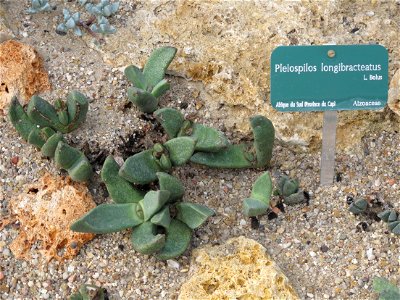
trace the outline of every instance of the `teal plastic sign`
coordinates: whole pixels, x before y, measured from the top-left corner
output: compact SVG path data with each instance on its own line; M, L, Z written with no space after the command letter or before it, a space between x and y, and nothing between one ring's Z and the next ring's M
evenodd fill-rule
M279 111L285 112L296 111L358 110L366 110L381 109L387 104L388 90L388 54L386 49L379 45L326 45L322 46L279 46L271 53L271 88L270 97L272 106Z

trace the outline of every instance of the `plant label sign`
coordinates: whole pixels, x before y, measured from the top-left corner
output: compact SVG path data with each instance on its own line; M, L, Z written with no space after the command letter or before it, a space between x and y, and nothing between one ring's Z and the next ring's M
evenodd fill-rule
M332 184L334 176L337 116L337 110L368 110L381 109L386 105L388 96L388 51L380 45L325 45L323 46L280 46L273 51L271 57L271 88L270 97L272 106L278 111L287 112L324 111L323 124L320 184L325 185Z
M388 54L386 49L379 45L326 45L322 46L281 46L276 48L271 55L271 91L270 95L272 106L279 111L285 112L304 111L353 110L366 110L381 109L386 105L388 92Z

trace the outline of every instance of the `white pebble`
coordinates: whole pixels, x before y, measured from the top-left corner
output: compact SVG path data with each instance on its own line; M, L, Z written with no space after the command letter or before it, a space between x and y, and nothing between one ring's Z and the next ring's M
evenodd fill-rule
M171 268L178 269L180 268L180 264L177 261L173 260L169 259L171 260L167 260L167 265Z
M370 248L366 251L367 259L369 260L373 260L375 259L375 255L373 254L373 250L374 249Z
M243 219L241 219L239 224L241 225L239 226L244 226L248 223Z
M316 253L312 251L309 252L311 253L309 253L311 257L315 257L316 255Z

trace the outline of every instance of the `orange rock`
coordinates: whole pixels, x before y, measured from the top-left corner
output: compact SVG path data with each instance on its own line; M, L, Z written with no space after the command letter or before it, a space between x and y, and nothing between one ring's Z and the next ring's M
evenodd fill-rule
M15 198L10 201L12 213L14 214L21 224L19 234L9 247L16 258L20 258L29 259L31 246L37 242L39 249L48 260L55 258L58 260L69 259L77 255L81 247L87 242L94 238L94 234L80 233L74 232L69 229L70 225L77 219L96 206L85 184L74 182L71 179L62 177L55 177L48 174L42 177L38 183L27 185L25 191Z
M9 40L0 44L0 109L2 110L6 108L10 102L12 97L15 96L19 97L21 103L26 104L32 95L41 92L51 89L47 71L44 68L42 59L38 54L35 49L28 45L13 40Z

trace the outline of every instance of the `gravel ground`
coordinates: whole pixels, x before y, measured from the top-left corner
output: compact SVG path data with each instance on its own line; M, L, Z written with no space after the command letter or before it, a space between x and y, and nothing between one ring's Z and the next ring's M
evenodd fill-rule
M355 216L348 212L347 196L376 198L378 212L389 205L400 210L400 154L399 150L400 138L397 132L370 132L352 154L338 152L336 157L337 181L331 186L319 187L319 173L320 153L300 153L293 151L291 145L276 144L271 171L275 179L282 173L299 178L303 188L311 193L310 205L286 207L285 213L270 221L265 215L259 218L260 228L252 229L251 222L241 214L241 200L248 196L253 182L265 170L213 170L192 165L174 169L173 174L181 179L187 189L185 197L189 201L206 204L218 213L206 224L196 231L189 250L181 257L170 262L157 261L154 257L138 254L130 246L130 231L99 236L85 246L75 259L64 263L53 261L46 263L34 252L32 261L15 260L8 247L18 231L18 224L10 225L0 232L0 299L64 299L85 282L105 286L112 299L174 299L178 294L180 285L186 280L192 249L208 243L215 244L222 243L228 238L243 235L261 242L285 272L302 298L327 299L375 299L371 286L373 276L383 276L400 284L398 238L387 231L386 225L368 216ZM22 13L18 28L20 40L36 47L45 58L54 91L43 95L45 99L63 98L69 90L78 89L91 99L87 121L82 127L68 137L71 143L84 150L95 165L96 174L89 187L97 204L108 201L98 175L105 156L110 153L123 158L151 146L153 142L162 139L162 132L155 121L129 105L125 95L128 84L121 71L103 64L100 55L87 47L80 38L58 36L51 26L56 23L56 13L43 14L44 22L34 22L32 17ZM9 200L19 192L24 184L37 180L45 171L60 175L52 161L41 158L40 153L20 139L3 113L0 117L1 144L0 153L0 218L7 216ZM199 85L181 78L170 76L171 89L161 102L161 106L179 107L184 114L194 116L197 121L223 130L231 140L236 141L244 137L228 131L217 119L210 119L207 107L201 105L201 99L193 102L193 95L198 94ZM22 5L13 4L11 14L20 15L27 1L18 0ZM16 166L10 161L13 157L20 158Z

